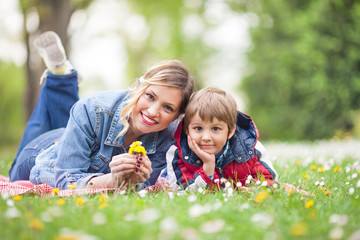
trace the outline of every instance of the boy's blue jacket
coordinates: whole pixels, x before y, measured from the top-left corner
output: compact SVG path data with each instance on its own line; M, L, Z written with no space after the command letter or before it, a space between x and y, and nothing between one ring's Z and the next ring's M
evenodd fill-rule
M208 177L202 167L203 163L190 148L187 141L187 136L183 128L183 122L180 123L175 134L176 143L170 148L167 154L167 167L166 171L168 180L172 189L187 189L191 190L200 187L220 187L220 178L231 179L236 183L239 182L244 186L249 174L252 179L260 179L263 175L269 186L277 181L277 174L267 154L265 149L258 140L258 131L252 119L248 116L238 111L236 131L232 138L230 138L228 148L216 161L222 158L222 163L215 170L213 178Z

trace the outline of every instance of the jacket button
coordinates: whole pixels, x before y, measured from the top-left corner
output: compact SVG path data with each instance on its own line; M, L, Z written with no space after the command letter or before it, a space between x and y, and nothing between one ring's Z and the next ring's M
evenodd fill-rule
M196 163L199 164L200 164L201 161L200 160L196 160Z
M186 160L190 158L187 156L184 157Z
M251 151L249 151L249 153L251 156L253 152Z
M241 160L243 158L240 156L239 155L238 160Z

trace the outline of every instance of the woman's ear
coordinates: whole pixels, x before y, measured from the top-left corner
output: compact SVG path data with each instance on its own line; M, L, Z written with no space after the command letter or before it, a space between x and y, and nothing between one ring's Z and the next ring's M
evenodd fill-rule
M236 124L235 124L232 129L229 133L228 138L229 139L233 136L236 130Z

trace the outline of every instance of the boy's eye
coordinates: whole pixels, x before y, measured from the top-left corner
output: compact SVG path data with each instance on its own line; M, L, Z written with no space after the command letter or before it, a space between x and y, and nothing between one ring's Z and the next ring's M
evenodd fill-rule
M199 127L196 127L194 129L197 131L199 131L203 128Z
M214 127L213 130L215 132L220 131L220 128L218 127Z

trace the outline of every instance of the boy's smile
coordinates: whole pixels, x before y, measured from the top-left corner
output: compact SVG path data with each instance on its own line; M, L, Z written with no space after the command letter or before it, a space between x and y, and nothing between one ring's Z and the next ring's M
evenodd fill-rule
M233 134L233 130L229 135L229 131L227 123L223 121L219 121L216 117L211 121L204 122L197 113L190 121L188 129L188 134L191 138L195 140L200 149L210 154L214 154L215 155L221 152L227 141Z

